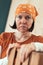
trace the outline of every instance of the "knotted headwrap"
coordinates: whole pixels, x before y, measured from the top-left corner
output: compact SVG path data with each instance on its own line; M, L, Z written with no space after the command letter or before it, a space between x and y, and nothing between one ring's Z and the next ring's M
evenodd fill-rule
M37 10L36 9L33 5L29 4L20 4L17 8L15 14L16 15L17 15L22 12L25 12L29 14L33 17L34 20L35 18L38 14Z

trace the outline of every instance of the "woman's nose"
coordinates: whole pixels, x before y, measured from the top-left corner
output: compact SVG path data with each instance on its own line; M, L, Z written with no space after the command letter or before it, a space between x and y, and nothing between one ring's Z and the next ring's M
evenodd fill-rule
M26 20L24 16L21 20L21 23L26 23Z

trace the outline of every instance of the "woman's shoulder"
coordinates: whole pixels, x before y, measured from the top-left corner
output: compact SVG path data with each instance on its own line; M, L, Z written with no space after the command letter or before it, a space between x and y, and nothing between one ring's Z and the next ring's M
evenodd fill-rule
M34 35L33 33L33 39L38 42L42 42L43 44L43 36L41 35Z
M32 34L33 37L37 38L41 39L39 38L43 39L43 36L42 35L38 35Z
M0 39L6 39L10 37L15 33L13 32L4 32L0 34Z

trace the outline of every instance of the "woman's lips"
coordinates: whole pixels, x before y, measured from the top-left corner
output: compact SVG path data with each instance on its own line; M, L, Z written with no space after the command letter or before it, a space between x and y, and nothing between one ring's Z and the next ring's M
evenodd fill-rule
M23 30L27 29L27 26L25 25L20 25L19 28L21 29L25 29Z

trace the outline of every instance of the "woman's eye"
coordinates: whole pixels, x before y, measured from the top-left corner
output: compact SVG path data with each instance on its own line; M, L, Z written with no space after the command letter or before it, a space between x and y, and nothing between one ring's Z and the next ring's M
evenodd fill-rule
M26 16L25 19L28 20L32 17L29 16Z
M22 16L20 15L17 17L20 19L22 19Z

